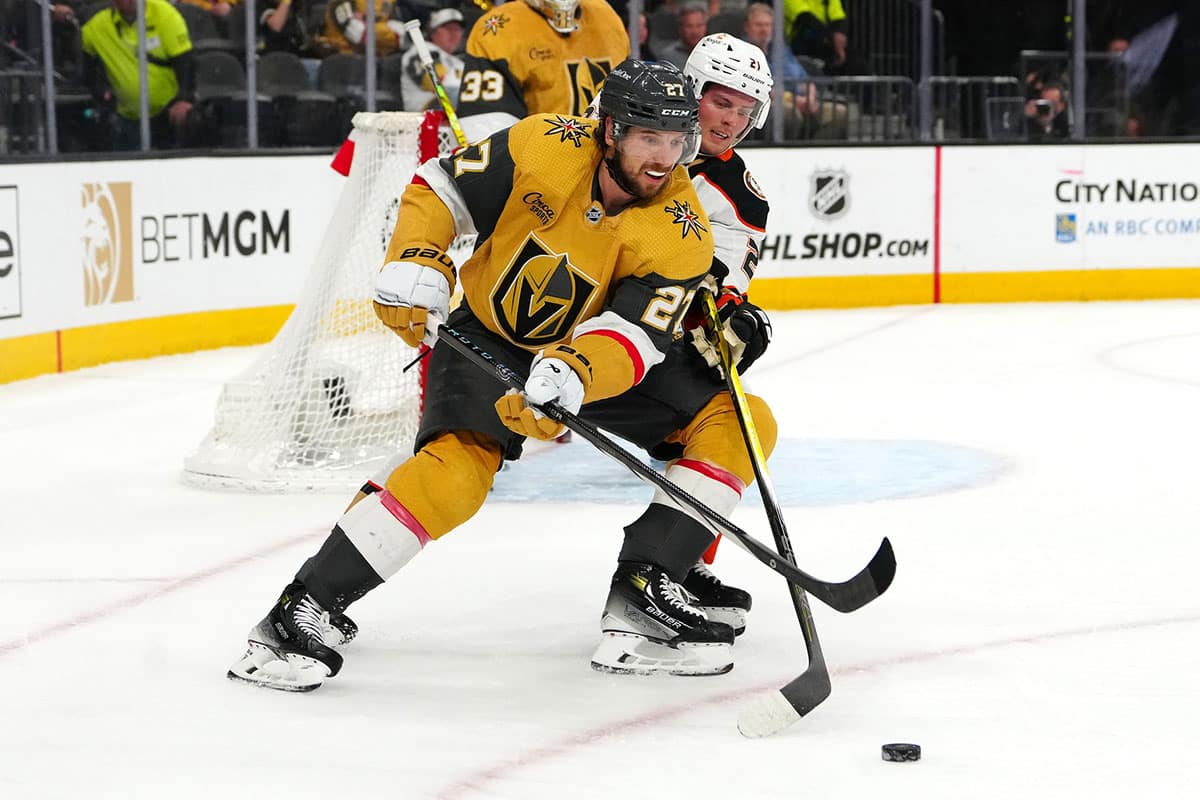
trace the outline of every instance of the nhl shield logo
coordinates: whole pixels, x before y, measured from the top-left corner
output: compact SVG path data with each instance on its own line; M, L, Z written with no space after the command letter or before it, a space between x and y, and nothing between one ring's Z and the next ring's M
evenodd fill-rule
M819 219L828 220L835 219L845 214L849 206L849 195L848 191L849 175L843 170L816 171L812 176L809 203L810 212Z

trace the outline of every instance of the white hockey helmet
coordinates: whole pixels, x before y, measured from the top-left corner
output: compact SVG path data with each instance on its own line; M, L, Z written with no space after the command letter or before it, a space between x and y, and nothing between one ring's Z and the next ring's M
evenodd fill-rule
M762 128L765 124L770 109L773 78L765 55L759 47L726 33L716 33L703 38L694 47L684 67L684 74L692 79L698 98L702 96L706 86L713 83L738 91L752 98L756 104L746 129L739 138L748 133L751 127Z
M527 4L546 18L550 25L556 32L566 35L573 33L579 28L578 20L580 16L580 0L526 0Z

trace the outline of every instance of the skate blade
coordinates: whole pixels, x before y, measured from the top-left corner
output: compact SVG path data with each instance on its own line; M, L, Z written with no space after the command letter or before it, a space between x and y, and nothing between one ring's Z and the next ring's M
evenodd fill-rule
M329 668L321 662L302 654L285 652L265 644L251 641L245 654L226 672L229 679L275 690L293 692L309 692L319 687L330 674Z
M746 629L747 614L744 609L733 607L701 606L696 606L706 615L709 620L726 624L733 628L735 636L740 636Z
M713 643L709 644L687 643L674 646L634 634L615 632L604 632L602 641L593 655L591 665L597 671L619 674L646 675L705 676L728 673L733 667L732 648L728 643Z

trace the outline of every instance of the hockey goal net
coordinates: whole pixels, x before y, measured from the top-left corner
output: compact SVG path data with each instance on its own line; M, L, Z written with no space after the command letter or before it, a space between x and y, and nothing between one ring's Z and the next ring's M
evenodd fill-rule
M352 490L396 454L412 450L422 401L421 368L403 369L419 355L377 321L371 302L373 279L380 267L396 220L400 196L418 165L428 158L450 151L453 140L440 112L410 113L361 113L355 116L350 171L293 313L253 365L224 386L217 403L214 428L183 465L186 484L258 491Z

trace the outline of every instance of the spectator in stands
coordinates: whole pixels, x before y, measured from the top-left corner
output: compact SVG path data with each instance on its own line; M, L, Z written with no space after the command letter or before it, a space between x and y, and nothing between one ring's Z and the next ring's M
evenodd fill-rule
M790 21L789 40L791 48L795 54L819 59L824 62L826 73L835 74L845 71L847 63L848 33L848 21L841 0L784 0L784 18Z
M229 18L234 6L239 4L241 0L176 0L176 2L194 6L209 12L212 16L219 32L224 36L228 36L230 32Z
M678 38L669 45L659 54L660 60L672 63L682 70L693 48L707 34L708 12L707 4L694 0L683 5L679 12Z
M455 8L444 8L433 11L424 27L424 32L437 75L452 104L456 103L463 70L463 59L456 54L460 51L464 39L463 14ZM432 82L422 64L415 49L411 49L403 55L401 87L404 109L411 111L440 107Z
M1061 83L1051 80L1045 80L1043 76L1035 74L1028 79L1027 103L1025 111L1028 135L1031 141L1039 141L1068 138L1070 132L1070 120L1066 90Z
M785 89L782 108L786 109L783 135L788 139L846 139L848 115L846 103L820 99L817 85L806 79L810 76L790 49L784 48L782 54L782 70L776 73L782 75L782 83ZM763 50L774 72L775 64L771 46L773 37L774 11L771 6L761 2L754 2L746 7L742 38Z
M773 43L774 11L771 5L764 2L752 2L745 9L741 37L762 49L774 69ZM788 85L808 75L793 52L789 49L784 49L782 56L782 73L776 73L776 77L781 79Z
M0 47L0 66L10 63L41 68L43 47L42 26L42 0L0 0L0 40L10 47ZM55 69L67 79L77 76L79 71L78 54L80 33L76 10L79 6L79 0L54 0L50 6L52 38L51 45L53 51Z
M639 56L640 60L647 62L654 62L660 60L650 42L648 18L644 12L639 14L638 24Z
M724 32L736 37L741 37L746 8L751 0L709 0L708 7L709 16L708 27L709 34Z
M1131 99L1131 113L1125 132L1131 135L1194 135L1200 133L1200 89L1196 77L1200 68L1200 5L1192 0L1118 0L1113 5L1098 38L1110 51L1123 53Z
M309 55L310 40L306 20L307 0L259 0L261 10L259 20L258 32L261 52L282 51L302 56Z
M115 102L116 114L115 149L136 149L140 144L140 91L138 57L137 0L111 0L113 6L97 13L81 28L85 77L94 97L106 108ZM146 0L146 31L148 47L148 92L151 139L156 146L168 145L187 146L194 126L192 106L194 86L194 61L191 41L183 18L167 0Z
M365 52L366 38L366 0L332 0L327 6L323 38L336 52L361 54ZM412 11L405 4L392 2L388 0L373 0L375 12L375 47L377 56L382 57L405 49L409 41L402 25L406 19L414 18Z

